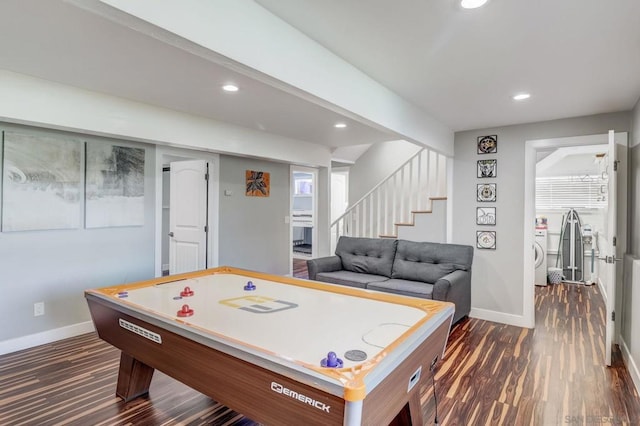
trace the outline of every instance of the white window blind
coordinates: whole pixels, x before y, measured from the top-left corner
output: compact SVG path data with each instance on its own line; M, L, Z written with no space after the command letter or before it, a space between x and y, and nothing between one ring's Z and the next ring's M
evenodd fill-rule
M606 207L607 187L607 182L603 180L598 176L585 175L580 177L574 176L548 177L536 177L536 209L592 208L593 209L602 209Z

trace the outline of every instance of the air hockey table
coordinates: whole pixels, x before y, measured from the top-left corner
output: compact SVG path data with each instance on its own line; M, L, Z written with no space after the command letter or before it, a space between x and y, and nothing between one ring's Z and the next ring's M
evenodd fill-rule
M157 369L255 421L265 424L381 425L390 423L424 425L418 389L431 377L431 369L443 355L454 311L451 303L419 299L226 267L91 290L84 292L99 337L121 350L121 355L116 394L127 402L148 393L153 373Z

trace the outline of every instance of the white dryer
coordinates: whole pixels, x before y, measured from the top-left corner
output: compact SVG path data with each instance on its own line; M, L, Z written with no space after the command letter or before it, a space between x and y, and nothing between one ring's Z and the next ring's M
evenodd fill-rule
M535 232L535 242L534 246L535 252L535 266L534 283L535 285L546 286L547 284L547 229L539 229L537 228Z

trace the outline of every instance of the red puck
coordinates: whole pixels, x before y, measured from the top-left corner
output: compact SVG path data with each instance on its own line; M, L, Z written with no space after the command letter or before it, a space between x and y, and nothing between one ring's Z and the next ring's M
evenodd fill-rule
M190 306L186 304L182 306L181 310L178 311L177 314L178 317L188 317L193 315L194 314L194 310L189 307Z
M185 297L189 297L194 295L194 291L190 289L191 288L187 286L187 287L183 288L185 289L180 293L180 296Z

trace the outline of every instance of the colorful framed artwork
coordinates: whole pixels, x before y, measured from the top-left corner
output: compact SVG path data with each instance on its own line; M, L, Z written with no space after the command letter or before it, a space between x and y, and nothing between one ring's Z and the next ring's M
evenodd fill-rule
M246 175L246 196L269 197L270 193L270 173L261 171L246 170L245 177Z
M496 207L477 207L476 218L476 225L496 225Z
M491 183L489 184L477 184L477 202L495 202L497 198L497 183Z
M477 231L476 242L476 247L479 249L485 249L496 250L496 231Z
M497 153L497 135L490 135L486 136L479 136L477 139L477 154L490 154Z
M491 159L489 160L477 160L477 178L497 178L497 159Z

